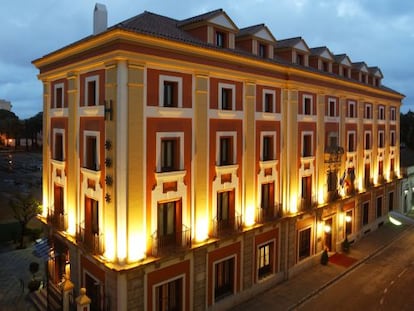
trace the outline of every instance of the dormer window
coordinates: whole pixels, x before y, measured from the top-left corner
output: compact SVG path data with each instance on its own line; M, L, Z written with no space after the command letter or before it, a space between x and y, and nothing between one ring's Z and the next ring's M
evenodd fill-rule
M217 31L216 34L216 42L215 42L217 47L219 47L224 48L225 46L225 34L223 32Z
M324 62L323 60L322 65L322 70L325 72L329 72L329 64L328 62Z
M300 65L304 65L304 56L301 54L296 54L296 64Z
M349 69L348 68L344 68L342 69L343 73L343 76L348 78L349 76Z
M267 57L266 52L266 46L263 44L259 44L259 55L261 58L265 58Z

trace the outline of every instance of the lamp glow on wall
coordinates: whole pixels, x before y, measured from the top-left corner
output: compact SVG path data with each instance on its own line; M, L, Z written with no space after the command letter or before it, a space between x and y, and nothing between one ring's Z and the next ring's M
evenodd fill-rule
M129 236L128 255L128 262L134 262L145 258L146 243L145 239L145 235L135 232Z
M202 242L208 239L208 222L206 217L199 217L197 220L196 226L196 230L195 234L196 234L195 238L196 242Z
M76 221L74 208L73 210L72 208L68 210L68 225L67 230L68 234L72 235L73 237L76 233Z
M331 227L331 226L326 224L325 223L324 228L325 233L330 233L332 228Z
M250 226L254 225L255 221L255 209L253 205L254 204L249 204L246 206L245 215L245 225L249 227Z

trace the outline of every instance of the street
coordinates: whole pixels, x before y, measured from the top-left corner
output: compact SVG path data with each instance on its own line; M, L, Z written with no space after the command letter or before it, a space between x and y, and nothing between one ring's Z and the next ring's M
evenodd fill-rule
M369 259L358 267L313 298L297 309L299 310L409 310L413 310L414 306L414 295L412 295L414 280L414 244L414 229L410 228L406 233L392 243L380 253Z

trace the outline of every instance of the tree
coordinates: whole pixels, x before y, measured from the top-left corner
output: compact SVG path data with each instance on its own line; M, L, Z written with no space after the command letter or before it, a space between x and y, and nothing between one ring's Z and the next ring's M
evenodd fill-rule
M22 248L24 247L24 236L26 232L26 227L29 221L33 218L38 214L41 213L40 202L36 200L32 194L28 194L24 195L18 193L15 198L10 201L10 206L12 209L14 217L19 223L21 228L20 245L19 247Z

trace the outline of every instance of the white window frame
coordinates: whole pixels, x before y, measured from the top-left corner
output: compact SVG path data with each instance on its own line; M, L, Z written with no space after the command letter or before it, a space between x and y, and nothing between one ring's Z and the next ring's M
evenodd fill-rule
M392 121L396 121L396 108L394 107L390 107L390 120Z
M313 131L303 131L301 134L301 156L302 158L309 157L313 157L314 155L313 137L314 135ZM311 148L312 154L309 156L304 156L304 136L306 136L309 135L311 136Z
M275 160L277 159L276 152L276 138L277 132L275 131L262 131L260 134L260 160L263 161L263 149L264 137L272 137L273 141L273 160Z
M390 139L389 144L391 147L395 147L396 145L396 132L395 130L391 130L390 133Z
M160 75L159 78L159 101L158 106L161 107L174 109L175 108L182 108L183 104L182 102L183 100L183 86L182 77L166 75ZM177 83L177 87L178 91L177 98L178 102L177 103L177 107L164 107L164 83L166 82L170 82Z
M182 281L182 302L184 306L185 304L185 285L186 287L185 280L185 274L181 274L174 277L159 283L154 284L152 287L152 302L153 310L156 311L156 301L157 297L156 292L157 287L162 286L171 282L177 281L177 280L181 279Z
M356 106L356 102L354 101L348 101L348 106L347 117L350 118L356 118L357 116ZM353 116L351 116L351 111L353 112Z
M337 100L334 98L328 98L328 103L327 116L330 117L337 117ZM331 109L331 105L332 101L334 104L334 109L333 114L332 116L330 109L331 111L330 107Z
M65 94L64 83L58 83L54 85L54 97L53 108L56 109L60 109L64 108L65 98ZM62 100L61 107L57 107L57 89L58 89L61 88L62 90Z
M385 107L382 105L381 104L378 108L378 120L385 120Z
M233 291L233 297L237 292L237 277L238 273L237 262L237 254L232 254L232 255L222 258L213 262L212 265L213 274L212 291L212 297L213 297L212 301L213 305L216 303L215 290L215 285L216 265L220 263L231 259L234 258L233 285L234 290Z
M263 281L272 275L275 274L276 267L275 263L276 255L276 239L271 239L257 245L256 250L257 265L256 266L256 278L257 282L261 282ZM261 279L259 279L260 259L260 248L267 245L271 245L269 244L273 243L273 249L272 256L269 260L270 264L271 265L273 269L272 273L268 276L264 277ZM269 254L270 256L270 251Z
M364 150L372 150L373 145L372 142L372 135L371 131L364 131ZM368 133L369 137L370 143L370 148L368 149L366 149L367 142L366 139Z
M364 108L364 118L367 119L372 119L372 104L369 103L365 103ZM368 113L369 110L369 115Z
M56 134L61 134L62 136L62 161L65 161L66 157L65 152L65 129L55 128L53 130L53 159L56 159Z
M313 97L314 96L310 95L305 94L304 96L303 94L302 103L302 115L308 115L312 116L313 114ZM306 109L305 108L306 99L310 99L310 114L305 114Z
M96 145L97 161L97 166L99 169L99 171L101 167L100 150L100 134L102 134L98 131L94 131L86 130L83 133L83 167L86 167L87 163L86 162L87 156L86 158L87 146L87 137L95 137L96 141Z
M357 150L356 141L356 131L347 131L347 152L355 152ZM349 146L350 136L353 135L353 142L354 150L350 151L349 150Z
M85 78L85 101L84 106L88 106L89 102L89 96L88 91L89 93L88 83L94 81L95 83L95 102L94 106L98 106L99 104L99 75L92 75L94 76L89 76Z
M236 85L234 84L223 83L219 83L218 86L218 110L227 111L233 111L235 110L236 92ZM224 89L231 89L232 91L232 97L231 110L226 110L222 109L222 90Z
M265 113L275 113L276 111L276 94L275 90L263 89L262 104L262 111ZM266 98L266 94L268 94L272 95L272 112L266 112L265 109Z
M166 139L170 138L177 139L179 142L179 168L178 168L180 171L184 169L184 132L157 132L156 135L156 166L157 172L161 172L161 165L162 167L161 158L161 143L162 139Z
M378 133L378 148L384 148L385 148L385 134L384 130L379 130ZM381 146L381 136L382 138L382 147Z
M229 132L223 131L220 131L216 132L216 166L220 166L220 139L223 137L230 137L232 138L233 150L233 162L232 160L233 165L237 164L237 132L233 131L227 131Z

